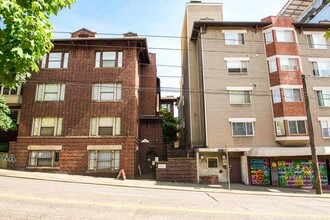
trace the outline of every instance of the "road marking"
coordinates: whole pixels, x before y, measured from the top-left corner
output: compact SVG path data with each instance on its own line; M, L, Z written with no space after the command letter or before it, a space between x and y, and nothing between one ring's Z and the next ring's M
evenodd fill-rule
M92 205L97 206L105 207L122 208L138 209L151 210L166 211L187 212L199 213L216 214L223 214L242 215L265 216L289 217L305 218L309 217L310 218L319 218L330 219L330 215L310 214L296 214L274 213L248 212L242 211L234 211L214 210L196 209L186 208L166 207L154 206L132 205L121 204L109 203L87 202L71 200L64 200L38 197L20 196L4 194L0 194L0 198L14 199L21 200L28 200L33 201L50 202L64 204Z

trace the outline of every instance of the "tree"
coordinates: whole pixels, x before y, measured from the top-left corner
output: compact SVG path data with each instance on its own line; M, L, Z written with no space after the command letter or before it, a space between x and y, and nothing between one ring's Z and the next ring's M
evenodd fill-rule
M48 22L51 15L55 15L62 9L70 6L76 0L0 0L0 65L1 69L0 76L0 83L8 87L17 87L28 79L33 71L38 72L39 70L38 65L45 53L49 52L53 45L52 43L53 35L51 31L53 30L53 26ZM5 106L5 100L1 97L0 106L0 129L7 130L14 127L9 116L10 111Z
M0 95L0 128L5 131L16 129L16 125L14 124L9 116L11 112L10 111L9 107L6 104L4 97L1 97Z
M163 142L166 143L173 143L177 138L177 134L179 131L178 124L179 126L179 120L173 116L173 114L166 109L162 109L163 119Z

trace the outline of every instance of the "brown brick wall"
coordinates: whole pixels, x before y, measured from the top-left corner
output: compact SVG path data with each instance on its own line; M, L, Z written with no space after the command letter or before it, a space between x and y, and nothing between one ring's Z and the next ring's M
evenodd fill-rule
M168 162L161 162L161 164L166 164L166 169L156 168L156 180L159 181L168 181L183 182L196 183L197 181L197 174L196 159L190 158L168 158Z

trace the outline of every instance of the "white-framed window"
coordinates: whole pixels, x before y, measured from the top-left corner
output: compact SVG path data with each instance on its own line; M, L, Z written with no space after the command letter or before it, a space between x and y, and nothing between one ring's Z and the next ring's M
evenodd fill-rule
M32 150L30 151L29 152L29 167L59 167L59 161L60 151L50 150Z
M245 37L244 33L237 33L225 32L224 35L225 41L225 45L244 45L245 43Z
M330 120L328 121L320 121L322 133L322 137L325 138L330 138Z
M330 105L330 90L319 90L315 92L317 93L318 105L321 107L329 107Z
M326 40L324 36L324 32L323 34L321 33L317 34L315 33L313 34L307 34L306 37L307 37L308 47L312 49L327 49Z
M104 67L102 68L117 67L122 67L123 65L123 52L119 51L99 51L101 52L96 52L96 54L95 67L97 68Z
M161 109L167 109L167 111L170 111L171 109L171 104L161 104Z
M312 64L313 72L314 76L326 77L330 77L330 61L313 61Z
M207 161L208 168L218 168L218 158L216 157L209 157L208 156Z
M10 109L10 115L9 115L13 122L14 123L18 125L20 122L20 111L22 110L18 109Z
M300 102L302 101L301 90L302 89L291 89L287 88L285 89L284 90L284 94L285 102Z
M285 135L284 121L277 121L275 122L276 126L276 133L279 137L281 135Z
M268 61L269 65L269 69L270 73L276 72L277 70L277 63L276 58L272 59L271 59Z
M68 68L68 61L69 53L67 52L51 52L49 53L44 55L42 62L41 68L47 68L51 69L56 68Z
M90 119L90 136L116 136L120 135L121 127L121 118L119 117L94 117Z
M247 73L248 71L248 61L246 60L227 60L227 69L229 73Z
M306 134L306 122L303 120L295 120L293 121L288 121L289 133L290 134Z
M65 92L65 84L38 84L37 87L36 101L62 101L64 100Z
M273 42L273 36L272 31L268 31L270 32L265 33L265 36L266 44L269 44Z
M54 118L47 117L43 118L34 118L33 129L33 136L58 136L62 135L62 123L63 119L61 118Z
M293 31L291 30L276 30L276 36L277 42L294 42L293 37Z
M281 103L281 96L280 89L273 89L272 92L273 103Z
M89 153L89 170L119 170L120 164L120 151L118 150L90 150Z
M233 91L229 91L230 100L230 104L251 104L251 91L247 91L231 90Z
M254 127L253 122L232 122L232 135L235 136L254 136Z
M21 94L22 92L22 91L21 87L13 88L9 88L0 84L0 95L23 95Z
M93 89L92 100L95 101L112 101L121 100L122 98L122 84L120 83L96 83L98 84L93 84Z
M298 69L298 63L296 58L287 58L281 57L280 60L280 67L282 71L297 71Z

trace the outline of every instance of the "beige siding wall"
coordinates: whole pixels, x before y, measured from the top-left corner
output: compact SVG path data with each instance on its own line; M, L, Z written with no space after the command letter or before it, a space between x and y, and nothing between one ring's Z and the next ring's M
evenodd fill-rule
M308 61L308 58L330 58L330 40L327 41L328 46L327 49L312 49L308 47L307 39L306 35L298 30L297 32L298 36L298 40L300 48L303 73L308 76L306 80L307 87L308 91L308 95L310 103L310 107L313 123L314 134L315 142L316 146L330 146L330 139L323 139L322 134L320 122L318 121L318 117L330 117L330 107L319 107L317 99L316 91L313 90L313 87L330 87L330 77L317 77L313 76L313 70L311 62ZM305 29L302 31L321 31L323 30L311 29Z
M246 44L234 46L225 45L224 40L224 35L220 28L208 28L207 32L204 36L203 44L205 83L207 118L207 129L208 145L215 148L222 147L227 144L231 147L261 147L279 146L275 141L269 84L265 53L263 44L262 33L259 28L256 34L254 29L247 29L246 40ZM254 130L255 134L253 137L232 137L231 123L227 120L230 118L256 118ZM228 92L225 88L229 86L234 87L253 87L252 96L252 104L242 105L230 105ZM248 70L248 74L228 74L225 57L249 57Z

